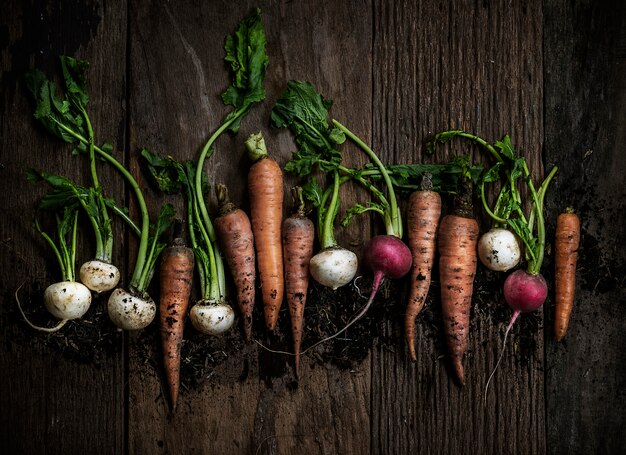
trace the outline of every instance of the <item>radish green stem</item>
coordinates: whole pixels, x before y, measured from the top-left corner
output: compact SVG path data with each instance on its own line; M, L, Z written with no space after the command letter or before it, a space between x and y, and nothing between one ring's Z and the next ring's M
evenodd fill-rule
M338 211L339 201L339 190L340 184L338 172L335 170L333 173L333 177L332 196L326 210L318 210L318 213L324 212L323 219L319 219L320 233L319 232L320 239L320 245L322 249L338 246L334 234L334 220ZM324 207L325 201L324 199L323 202L322 207Z
M384 165L370 147L366 144L356 135L338 121L333 118L332 123L338 128L360 148L365 152L374 164L378 167L387 187L388 195L386 200L381 192L378 196L385 209L386 213L389 206L389 214L385 216L385 221L387 234L396 236L402 238L403 229L401 217L397 204L394 188L388 173Z
M102 234L99 223L93 223L96 240L96 253L95 258L110 263L112 258L113 244L113 234L111 228L111 224L107 209L102 197L102 191L97 174L95 155L94 133L92 125L88 115L83 106L78 106L86 123L88 134L89 155L90 167L93 188L96 194L97 203L99 207L98 212L102 219L102 224L105 228L106 232L106 239L102 240Z
M241 109L232 117L221 125L211 136L203 148L198 159L195 176L195 193L198 207L207 232L211 241L215 241L216 237L213 225L211 222L207 208L203 197L202 188L202 175L204 171L204 163L212 148L214 143L221 134L225 131L240 117L247 112L247 109Z
M127 181L130 185L135 195L140 210L141 218L140 241L137 254L137 259L134 271L131 279L130 286L141 292L146 291L140 286L141 278L146 262L146 254L148 249L149 233L149 216L146 203L141 190L138 184L130 172L118 161L112 156L97 146L94 146L94 150L106 161L114 167ZM80 134L53 118L59 127L86 145L90 142Z

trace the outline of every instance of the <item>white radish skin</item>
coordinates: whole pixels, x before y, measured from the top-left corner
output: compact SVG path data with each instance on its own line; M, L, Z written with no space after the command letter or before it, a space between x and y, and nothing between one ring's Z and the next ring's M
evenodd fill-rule
M117 287L111 294L109 298L107 308L109 316L113 323L121 329L131 331L140 330L148 326L153 320L156 314L156 303L146 294L145 298Z
M83 284L96 293L102 293L114 289L117 285L120 279L120 273L118 268L112 264L99 260L91 260L82 265L79 272L80 279Z
M521 258L521 252L518 240L512 232L506 229L498 228L493 228L486 233L479 239L478 246L478 254L481 261L485 266L491 270L501 272L509 270L517 265Z
M205 301L199 302L191 308L189 316L192 323L195 329L204 334L217 336L226 332L233 327L235 320L235 311L228 305L215 303L214 301Z
M358 260L356 254L349 250L339 247L331 247L322 251L311 258L309 265L311 276L319 283L334 290L349 283L355 277L358 267Z
M70 320L82 317L89 309L91 302L91 291L84 285L78 282L70 281L63 281L51 285L46 288L44 292L44 303L49 312L58 319L65 320Z

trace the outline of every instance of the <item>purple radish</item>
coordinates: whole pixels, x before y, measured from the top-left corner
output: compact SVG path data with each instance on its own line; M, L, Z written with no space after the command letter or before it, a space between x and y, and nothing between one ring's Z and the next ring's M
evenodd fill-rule
M487 382L485 389L485 401L489 384L495 373L502 359L505 350L507 338L512 327L520 314L536 311L542 306L546 299L547 295L547 282L541 274L530 274L526 270L518 269L512 273L506 278L503 289L504 297L509 307L513 310L513 314L507 327L505 333L502 350L497 362Z
M377 293L383 278L398 279L406 275L410 270L412 263L412 256L410 250L398 237L391 235L379 235L372 238L363 248L362 261L374 274L374 278L371 293L367 302L361 310L340 330L334 334L314 344L308 350L341 334L366 314L372 303Z

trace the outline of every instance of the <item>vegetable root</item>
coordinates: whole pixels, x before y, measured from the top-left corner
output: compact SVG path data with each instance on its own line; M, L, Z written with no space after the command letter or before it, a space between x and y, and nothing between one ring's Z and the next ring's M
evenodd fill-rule
M184 323L188 309L192 286L194 263L194 254L191 248L186 247L182 239L178 237L162 252L160 267L160 298L159 307L162 345L165 375L168 384L172 410L176 408L179 391L180 377L180 355L183 338Z
M314 245L314 238L315 230L313 222L305 216L301 190L296 187L295 191L300 202L300 206L295 214L284 220L282 229L284 265L285 269L285 293L291 320L292 335L294 348L296 377L299 377L299 365L301 346L304 330L304 311L307 298L309 279L309 263L311 259Z
M276 325L284 294L283 254L282 250L281 235L283 203L283 175L280 166L268 156L264 140L260 132L250 136L246 142L246 146L250 156L254 163L249 170L248 183L252 229L254 234L254 242L258 264L257 264L264 308L265 321L268 330L273 331Z
M447 215L442 219L439 231L438 247L440 255L439 266L442 310L447 343L453 367L458 380L462 386L465 381L462 360L468 345L470 318L470 311L473 289L473 283L477 265L476 248L479 230L477 220L455 215Z
M563 339L567 331L574 301L576 282L576 266L578 255L578 249L580 241L580 218L569 208L565 213L561 213L557 219L555 247L555 310L554 335L557 342Z
M412 361L417 361L415 346L415 319L423 307L427 297L431 279L431 272L435 258L436 242L436 234L441 212L441 197L437 192L426 189L427 184L422 191L417 191L412 193L409 200L407 214L407 242L412 255L412 265L410 281L410 291L405 318L405 337L409 354Z
M247 341L251 340L252 326L252 315L255 298L255 262L254 237L249 219L244 211L238 208L230 201L227 189L224 185L218 184L216 189L219 205L219 215L215 220L215 230L228 265L232 275L237 292L237 300L242 317L242 324L244 335Z

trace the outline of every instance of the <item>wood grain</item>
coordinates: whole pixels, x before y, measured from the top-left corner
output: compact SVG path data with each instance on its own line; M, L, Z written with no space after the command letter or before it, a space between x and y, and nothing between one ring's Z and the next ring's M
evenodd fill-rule
M23 453L392 454L399 453L620 453L626 442L625 356L621 336L625 322L624 179L626 164L621 145L626 139L626 9L620 1L487 2L421 1L243 1L58 2L9 0L0 5L0 175L2 216L0 224L0 362L0 453ZM402 339L404 285L386 283L377 302L395 310L367 359L349 371L304 355L299 383L294 380L291 359L251 343L228 357L202 385L182 388L177 412L170 416L164 398L157 327L133 334L115 334L112 352L86 361L63 355L46 337L31 332L16 314L14 292L24 281L20 296L29 310L40 304L42 290L59 275L52 254L30 228L34 204L45 188L27 185L23 172L30 167L56 172L87 182L90 176L84 162L35 123L21 75L32 66L56 73L58 53L89 59L90 114L100 142L114 141L117 157L128 165L144 189L152 215L164 201L183 209L182 199L152 191L139 158L142 146L181 159L193 159L229 110L218 97L229 83L223 48L224 39L256 5L261 8L268 39L267 99L246 116L239 134L222 136L206 166L210 182L228 183L233 200L247 210L247 191L243 183L249 164L242 146L249 133L263 130L271 153L284 165L295 148L290 133L269 128L269 112L289 79L307 79L334 103L330 113L364 139L386 162L437 162L468 152L475 162L489 162L477 148L458 141L440 148L435 157L425 156L424 143L435 131L463 128L495 142L508 132L515 146L526 156L536 181L555 163L561 168L546 200L549 236L553 234L555 213L566 205L574 205L583 220L576 307L565 343L553 343L551 296L540 314L524 315L515 328L484 405L483 387L499 353L508 313L501 296L502 277L479 270L473 306L470 349L465 358L467 385L461 389L452 380L442 334L436 278L426 307L417 322L418 363L410 364ZM338 240L358 253L365 238L383 229L375 218L362 217L347 229L337 229ZM115 252L125 278L131 274L137 244L132 236L117 230ZM136 203L117 174L103 165L100 177L109 194L136 211ZM288 314L283 308L276 337L257 332L257 340L273 347L288 347ZM341 189L344 207L368 196L353 185ZM349 165L362 165L367 159L348 143ZM94 247L88 233L81 235L81 261ZM550 251L543 268L549 283L552 279ZM298 180L288 175L285 191Z
M42 293L46 286L60 278L58 265L50 251L31 226L35 203L45 190L43 185L33 186L26 182L25 170L31 168L62 174L78 181L87 181L89 174L86 160L71 156L72 147L51 137L33 120L33 105L23 84L23 74L34 65L51 74L59 74L58 55L64 53L87 59L92 63L88 82L92 100L89 110L97 139L115 142L122 157L125 147L125 89L126 15L123 1L106 7L98 3L67 2L64 7L52 2L35 1L30 3L8 1L1 6L4 39L2 64L1 147L4 215L0 218L1 256L2 321L0 367L5 373L2 380L0 430L0 453L121 453L125 443L124 365L122 345L93 363L80 363L62 356L61 352L46 346L46 336L33 332L18 319L13 292L23 283L21 297L29 308L42 305ZM124 190L120 179L109 169L101 167L100 177L111 197L123 202ZM95 249L89 233L84 231L78 261L86 260ZM120 264L126 263L121 230L116 237L115 260ZM103 305L103 300L95 300L92 306Z
M626 9L622 2L553 2L544 9L546 64L546 131L545 162L559 164L560 169L548 208L553 214L571 205L582 218L582 232L575 304L568 331L563 343L547 343L546 385L548 454L597 452L622 453L626 439L623 430L626 420L625 370L626 356L621 337L626 322L626 294L623 285L626 274L626 252L623 245L626 238L624 209L626 161L622 145L626 137ZM547 336L552 340L553 308L548 306ZM555 221L554 217L549 226L553 233Z

